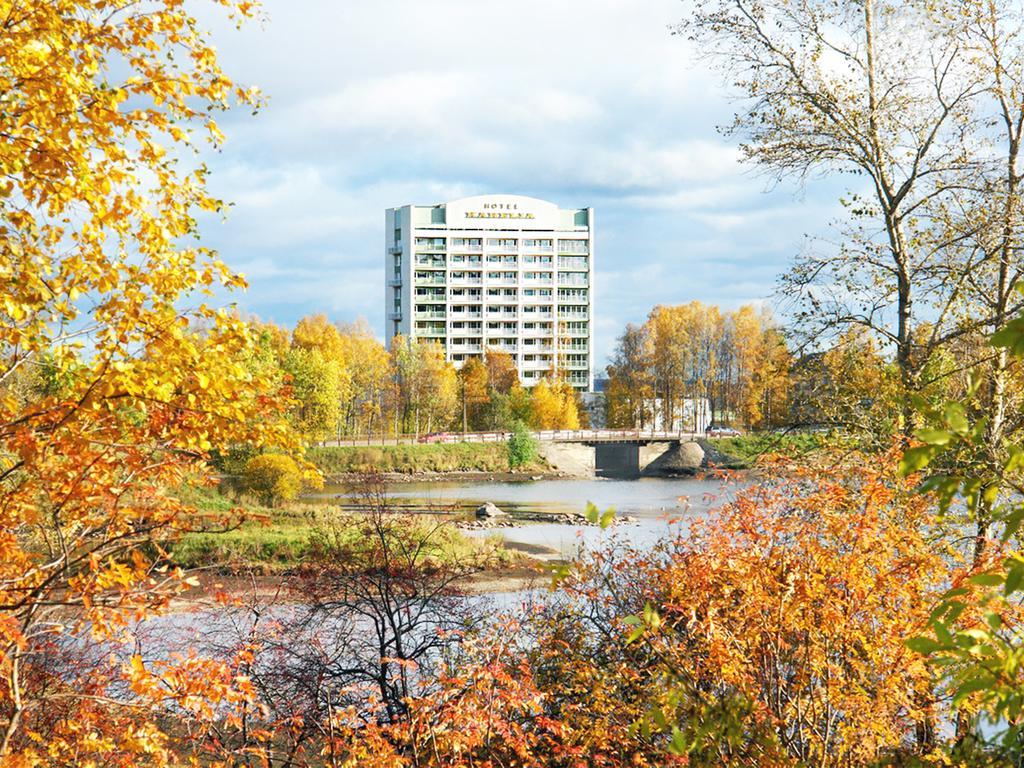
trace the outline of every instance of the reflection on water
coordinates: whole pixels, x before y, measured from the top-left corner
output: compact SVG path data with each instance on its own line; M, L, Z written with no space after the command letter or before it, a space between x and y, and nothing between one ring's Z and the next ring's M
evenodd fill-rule
M574 479L509 482L419 482L395 484L389 487L388 495L394 507L412 512L445 512L467 515L488 500L513 516L541 513L561 514L582 512L590 501L601 509L614 508L619 514L637 518L636 522L614 526L613 534L638 546L652 543L685 527L694 519L729 500L739 486L736 480L643 478L638 480ZM562 556L572 557L581 545L596 546L613 533L595 528L574 525L525 522L517 527L468 532L472 535L502 535L507 542L550 548ZM328 486L319 498L346 507L355 507L351 490L343 486Z

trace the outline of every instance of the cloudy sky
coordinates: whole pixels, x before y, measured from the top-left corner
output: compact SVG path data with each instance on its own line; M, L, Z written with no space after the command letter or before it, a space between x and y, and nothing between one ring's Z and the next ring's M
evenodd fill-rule
M551 200L567 208L593 206L596 210L596 361L602 365L624 323L641 321L653 305L698 299L731 308L746 302L771 300L775 281L815 224L836 215L832 196L793 186L770 189L767 180L739 164L735 146L718 135L716 126L727 121L733 108L716 75L694 59L687 43L667 30L686 10L681 0L264 0L267 21L236 30L215 15L206 16L226 68L237 80L259 85L271 101L256 117L240 109L221 122L230 140L221 153L209 159L213 192L235 204L226 220L206 224L207 241L250 280L249 292L237 300L244 310L281 323L292 323L301 315L321 311L337 322L366 317L379 335L383 333L383 211L390 206L434 203L487 192L525 194Z

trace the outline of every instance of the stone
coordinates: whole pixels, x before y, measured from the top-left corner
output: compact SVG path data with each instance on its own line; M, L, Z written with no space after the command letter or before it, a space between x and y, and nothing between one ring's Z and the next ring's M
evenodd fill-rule
M677 461L680 466L695 469L701 467L705 457L705 453L701 446L695 442L680 443L677 453Z
M479 518L493 518L507 516L505 512L491 502L486 502L477 509L475 514Z
M705 463L705 451L697 442L682 442L670 450L655 463L658 474L669 475L690 475L696 473Z

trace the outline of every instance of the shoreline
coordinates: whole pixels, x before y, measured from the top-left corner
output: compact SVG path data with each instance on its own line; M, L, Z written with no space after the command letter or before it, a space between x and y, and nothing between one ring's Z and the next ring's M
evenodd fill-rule
M287 572L269 574L249 572L219 573L210 569L200 569L189 573L199 577L199 584L171 598L167 605L166 614L188 613L215 607L243 607L254 599L264 605L268 603L285 605L298 602L290 592L287 581L294 575ZM560 559L542 560L524 555L516 564L487 568L471 574L455 583L456 588L468 595L481 596L491 594L521 592L548 587L550 580L549 568L567 562Z
M557 471L502 471L468 470L437 471L424 470L410 473L393 472L371 473L350 472L325 474L324 477L328 484L337 485L345 485L356 484L365 480L368 476L377 477L387 484L397 484L423 482L534 482L570 479L589 479L583 476Z
M507 483L565 480L596 480L633 481L647 479L684 479L705 480L727 473L730 477L754 474L754 468L743 466L708 466L690 471L673 473L641 475L633 477L612 477L595 474L586 475L560 471L544 471L534 472L512 471L499 472L476 470L436 471L366 473L357 472L325 474L324 478L328 485L353 485L364 481L369 476L380 478L384 483L396 485L418 483L446 482Z

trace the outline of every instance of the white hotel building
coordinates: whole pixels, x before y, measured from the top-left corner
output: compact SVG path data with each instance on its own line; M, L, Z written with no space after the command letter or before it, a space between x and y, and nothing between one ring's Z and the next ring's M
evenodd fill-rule
M472 356L482 357L489 347L511 353L524 386L531 386L553 370L580 390L593 389L593 209L563 210L553 203L528 197L509 195L482 195L431 206L407 206L386 210L386 336L390 339L399 333L416 340L436 341L444 346L448 359L458 366Z

